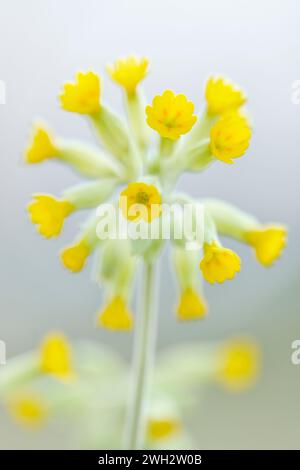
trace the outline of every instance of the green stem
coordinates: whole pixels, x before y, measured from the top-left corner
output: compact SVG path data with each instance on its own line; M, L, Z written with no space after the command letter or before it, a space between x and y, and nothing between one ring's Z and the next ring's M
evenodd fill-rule
M127 418L126 439L126 448L133 450L142 448L145 440L147 408L149 397L149 387L152 374L153 362L155 350L156 324L156 315L154 311L154 268L153 264L145 261L144 266L144 270L142 300L142 309L138 318L134 350L133 364L132 389Z
M172 154L176 145L176 141L163 137L161 137L160 140L160 156L165 157L170 157Z

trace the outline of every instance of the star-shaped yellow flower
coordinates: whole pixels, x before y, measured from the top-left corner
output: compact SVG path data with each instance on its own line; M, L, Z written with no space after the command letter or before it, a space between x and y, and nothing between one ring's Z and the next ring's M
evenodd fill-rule
M193 113L194 111L194 104L186 98L184 94L175 95L171 90L166 90L161 96L159 95L154 98L151 106L146 107L147 122L149 126L155 130L163 137L173 140L177 139L182 135L188 133L196 122L197 118Z
M119 203L121 209L124 217L131 221L136 221L142 218L144 221L150 222L161 215L161 206L162 200L161 195L155 186L141 182L128 183L130 184L121 192Z
M251 136L251 130L246 118L237 113L229 113L220 118L218 122L213 126L210 132L210 147L212 155L216 158L226 163L231 164L233 163L233 159L240 157L245 153L249 145Z

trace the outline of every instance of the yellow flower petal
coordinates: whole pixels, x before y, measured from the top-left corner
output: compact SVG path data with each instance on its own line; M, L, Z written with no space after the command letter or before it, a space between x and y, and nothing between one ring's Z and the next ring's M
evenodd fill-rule
M67 247L63 249L60 256L62 264L64 265L64 267L75 273L81 271L85 264L86 260L90 253L91 249L85 241L81 241L74 245Z
M239 256L231 250L222 247L215 243L210 244L204 244L204 256L200 263L200 268L202 271L204 278L210 283L216 283L214 282L222 283L226 280L234 278L236 273L240 271L240 266L241 262Z
M180 320L189 320L200 319L205 317L207 313L207 307L204 300L199 295L194 289L190 288L186 288L183 292L180 298L179 304L177 310L177 315Z
M258 347L253 341L243 339L245 340L232 340L230 341L222 347L219 353L219 366L217 374L217 378L223 386L232 391L239 391L247 388L254 384L259 374L260 364L260 356Z
M227 80L222 77L211 77L208 81L206 85L205 96L206 97L208 113L214 115L222 114L226 112L234 110L240 107L246 102L246 98L242 90L240 89L234 84Z
M254 248L257 260L264 266L267 267L271 266L280 256L282 252L286 245L286 241L287 231L285 227L281 226L268 226L260 229L246 232L244 236L246 242Z
M25 393L19 393L11 397L8 401L8 408L13 418L19 423L26 426L33 427L39 427L43 424L47 417L48 412L46 404L43 401L39 396L33 393L23 392Z
M125 218L131 221L136 221L142 218L146 221L150 222L161 215L161 209L162 199L160 194L156 187L142 182L132 182L120 193L119 205Z
M41 125L37 125L34 129L31 138L30 142L28 146L25 151L25 158L26 162L32 164L39 163L47 159L54 157L58 154L58 150L55 146L53 138L47 130L46 128Z
M246 118L235 112L224 115L212 128L210 132L210 148L213 156L222 161L229 164L233 163L233 159L240 157L245 153L249 145L251 136L251 130L247 121Z
M134 93L138 84L144 79L147 74L148 64L148 59L144 58L139 59L134 56L129 56L129 57L122 59L116 61L113 66L108 66L107 69L109 74L113 80L124 88L128 94Z
M43 341L41 346L40 357L40 368L43 373L47 374L51 374L57 378L62 379L68 379L74 377L74 372L73 370L71 349L69 344L66 338L63 334L58 333L54 333L47 336Z
M165 418L149 418L147 425L147 435L149 439L154 441L164 439L174 435L179 432L181 428L181 424L179 420L174 417L167 417Z
M106 306L98 315L97 320L97 325L112 330L125 330L123 331L131 330L133 325L133 317L130 311L128 310L124 300L121 295L116 295Z
M93 114L98 112L100 108L100 78L93 72L90 71L85 73L81 72L77 73L75 83L66 83L63 88L63 91L60 96L60 101L62 108L68 111L83 114Z
M181 94L176 95L171 91L167 89L161 96L157 96L153 99L152 106L147 106L146 108L147 122L150 127L158 132L161 136L172 140L176 140L182 135L188 133L196 122L197 118L193 113L194 111L194 104L190 101L188 101L185 95Z
M28 205L28 210L31 221L37 225L37 231L42 235L47 238L59 235L63 226L64 220L74 209L72 205L67 201L55 199L53 196L39 194L34 196L34 201Z

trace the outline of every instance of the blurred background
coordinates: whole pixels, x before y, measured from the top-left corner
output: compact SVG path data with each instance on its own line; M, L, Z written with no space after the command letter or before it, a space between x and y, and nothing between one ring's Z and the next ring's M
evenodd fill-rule
M22 154L33 119L41 116L58 135L94 141L85 119L59 109L57 96L63 82L73 79L76 70L92 68L103 76L103 99L121 111L121 92L105 75L105 64L130 53L149 56L151 71L144 85L148 99L168 88L185 93L196 105L197 111L204 107L203 86L209 74L225 74L246 89L255 131L249 153L232 166L217 163L203 174L187 174L180 180L180 188L200 197L215 196L234 203L265 221L282 222L289 226L289 244L281 260L268 270L257 264L248 248L228 241L228 246L236 250L243 260L243 269L234 281L204 289L210 305L210 316L204 323L178 324L174 316L175 289L166 252L161 263L161 290L158 347L189 341L218 340L242 333L250 334L261 343L264 358L262 376L256 387L242 394L231 395L215 388L207 389L190 424L198 447L210 449L269 448L300 448L300 367L291 363L291 342L300 338L299 271L300 250L298 240L300 200L299 193L300 106L292 103L292 83L300 77L299 1L185 0L112 0L108 2L93 0L29 0L22 2L12 0L2 4L0 18L0 79L6 83L6 104L0 105L0 141L1 175L0 196L1 218L0 270L1 282L0 311L0 339L6 342L8 359L36 346L46 331L60 329L72 338L89 338L111 346L130 360L133 334L116 334L94 329L94 316L101 303L101 290L90 279L90 267L78 275L71 275L61 267L58 257L59 249L74 238L78 223L86 216L81 213L68 220L59 240L46 241L37 235L33 226L29 223L25 207L33 192L57 193L80 180L68 168L51 163L29 168L22 163ZM0 430L0 448L63 448L67 445L61 432L28 433L15 428L2 412Z

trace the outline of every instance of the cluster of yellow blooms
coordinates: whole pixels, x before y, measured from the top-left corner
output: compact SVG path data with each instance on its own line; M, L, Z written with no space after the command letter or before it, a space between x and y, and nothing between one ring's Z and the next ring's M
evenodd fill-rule
M148 73L148 61L144 58L129 57L117 61L107 69L111 78L123 88L128 119L127 124L101 102L102 83L98 75L91 71L78 73L75 82L65 84L60 95L60 104L65 111L86 115L102 143L101 149L83 143L72 142L54 137L42 123L36 125L25 153L26 163L33 164L57 158L93 181L66 190L60 198L38 193L28 207L29 214L39 233L47 238L59 235L66 218L77 210L99 206L116 194L124 217L133 222L139 219L133 210L137 204L145 206L144 219L149 223L161 215L160 205L166 200L170 201L177 178L183 171L199 171L216 161L231 164L246 153L251 137L251 127L242 108L246 101L243 91L222 77L209 78L205 89L206 109L199 119L194 113L194 104L184 95L167 90L154 98L151 105L145 106L142 92L139 85ZM203 255L197 253L192 255L183 247L174 246L174 262L181 290L177 311L178 319L185 320L203 318L208 311L194 266L200 266L204 279L210 283L220 283L233 278L240 269L240 257L231 250L222 246L217 234L231 237L247 244L254 249L257 260L264 266L270 266L280 255L286 243L286 228L280 225L265 225L234 207L217 200L204 201L206 223L204 229ZM110 286L107 302L98 317L98 324L109 329L127 330L132 327L133 321L128 305L134 269L130 247L120 262L117 255L121 251L109 249L111 269L103 266L104 278ZM78 272L83 268L88 257L95 249L107 250L96 236L97 217L93 214L74 243L61 252L61 263L72 272ZM157 132L161 141L154 152L150 151L150 128Z
M213 348L210 353L212 360L210 367L206 372L207 376L203 381L219 384L227 390L238 391L250 386L257 379L260 363L258 349L254 343L246 339L239 340L231 339ZM33 368L35 376L43 376L47 375L64 384L76 387L78 380L84 380L76 369L78 365L74 357L73 349L64 335L60 333L51 333L44 338L38 351L34 356L35 360ZM42 393L28 389L28 385L21 387L17 380L16 391L10 392L8 403L8 408L13 418L22 425L34 428L39 428L47 422L48 418L55 414L55 402L51 403L46 390ZM149 413L147 428L148 439L152 442L168 438L180 432L182 428L180 413L165 409ZM201 379L198 384L194 385L201 385ZM195 378L200 374L194 374ZM90 385L94 388L94 382ZM60 406L57 411L61 412ZM12 379L12 373L9 378Z

